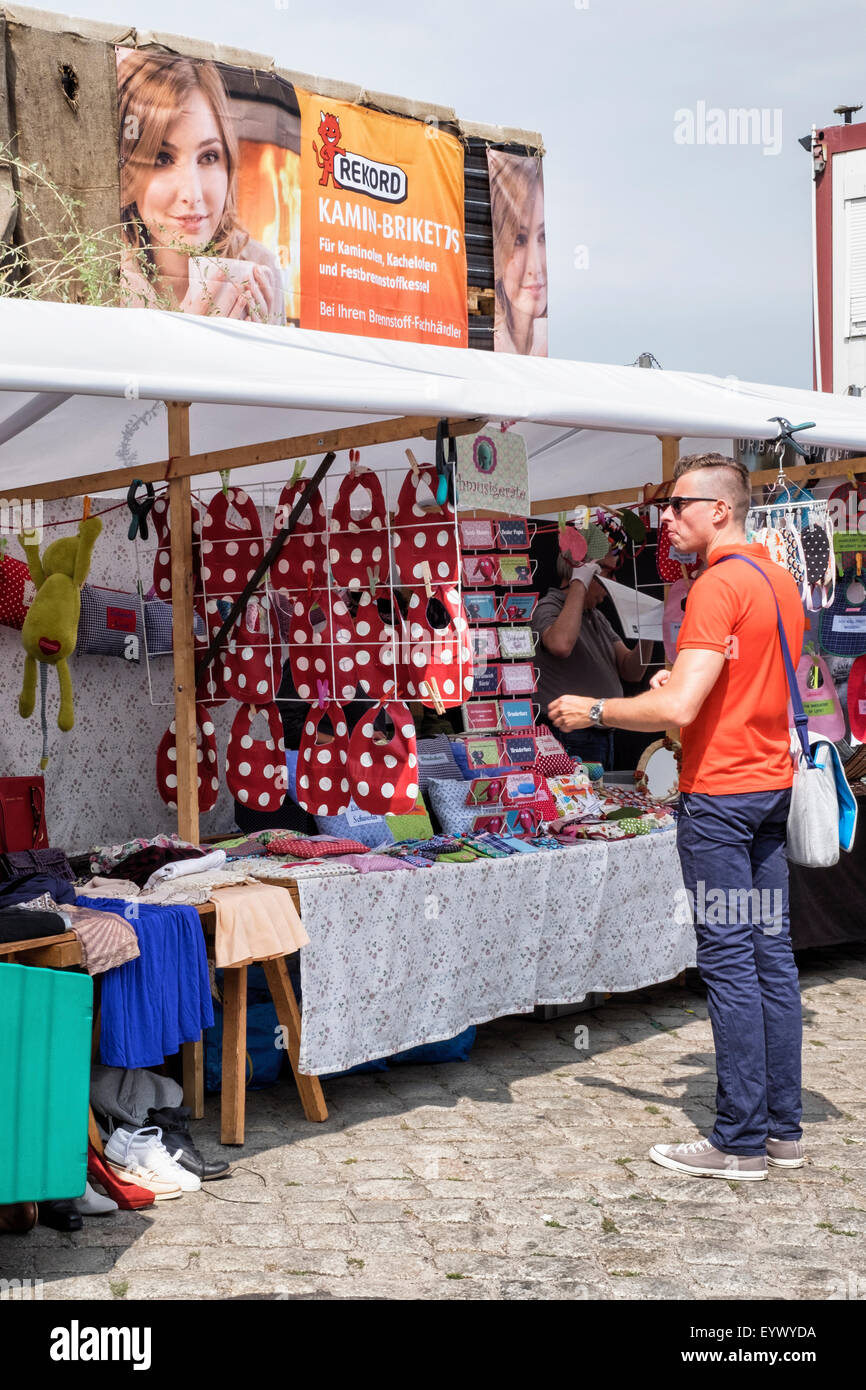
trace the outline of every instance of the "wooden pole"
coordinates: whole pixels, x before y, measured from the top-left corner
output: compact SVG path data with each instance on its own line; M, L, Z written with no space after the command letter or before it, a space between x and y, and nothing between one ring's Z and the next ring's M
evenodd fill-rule
M199 813L195 694L193 608L194 581L192 549L190 480L188 476L169 480L168 486L171 532L170 546L172 594L174 700L175 706L177 798L178 835L197 846L199 842ZM189 455L189 403L168 403L169 452L172 457Z
M674 469L679 453L680 439L672 436L659 436L662 446L662 482L667 483L672 482ZM681 737L681 731L679 727L674 726L667 729L666 733L669 738L679 741ZM666 603L671 586L665 583L663 594ZM671 663L666 660L665 665L666 669L671 669Z

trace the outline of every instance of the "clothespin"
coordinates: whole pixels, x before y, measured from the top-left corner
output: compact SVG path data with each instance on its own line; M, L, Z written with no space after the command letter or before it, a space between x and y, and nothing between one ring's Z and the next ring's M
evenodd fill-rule
M370 596L375 597L376 591L380 581L379 570L379 566L367 567L367 573Z
M222 493L227 496L229 487L230 469L223 469L218 471L221 481Z
M323 710L330 701L329 682L326 680L317 680L317 707Z
M85 496L83 503L83 511L82 520L86 520L90 517L91 504L91 500L90 496Z
M580 531L585 530L589 524L589 508L584 505L577 505L574 509L574 526Z
M423 580L427 597L432 599L433 595L432 579L430 566L428 561L424 561L421 566L421 576Z
M413 474L417 479L420 475L420 466L412 450L408 448L404 450Z
M296 459L291 480L291 485L295 485L299 481L303 474L307 464L307 458Z
M857 487L857 483L855 475L853 469L849 469L846 475L847 480L852 487Z
M427 686L429 693L433 699L435 712L440 715L445 714L446 710L435 679L431 677L424 682Z
M564 532L567 522L567 513L564 511L559 511L558 516L558 528L560 533Z
M353 476L358 470L360 462L360 449L350 449L349 452L350 472Z

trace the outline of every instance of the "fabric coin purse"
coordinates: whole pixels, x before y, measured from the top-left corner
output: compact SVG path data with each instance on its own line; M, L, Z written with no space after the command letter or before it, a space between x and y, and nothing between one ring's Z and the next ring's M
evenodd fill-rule
M303 700L316 700L320 684L325 683L337 700L350 701L354 698L358 680L353 643L354 630L346 602L340 597L322 589L294 598L290 623L289 657L291 676L299 697Z
M281 649L274 619L270 612L269 600L261 593L251 598L231 629L228 638L215 659L222 664L223 687L230 697L243 703L254 699L263 702L272 702L275 698L281 675Z
M324 573L326 558L326 516L321 494L318 488L296 522L294 531L286 539L270 568L270 581L273 589L294 592L306 585L311 589ZM275 511L273 533L274 538L287 522L293 508L305 491L308 482L302 479L295 483L287 483L283 488Z
M217 800L219 789L215 728L208 710L202 705L197 704L196 709L197 774L199 811L205 812L213 808ZM158 747L156 765L157 788L162 799L170 808L177 808L177 776L176 721L172 720Z
M154 525L158 546L154 559L153 572L153 584L159 598L170 602L172 593L170 543L170 508L167 494L162 494L156 500L149 516ZM195 592L200 592L199 572L201 559L200 548L203 513L196 498L190 498L193 569L195 577Z
M242 488L229 488L226 493L219 491L211 498L202 521L201 563L200 570L201 589L211 599L233 599L242 592L261 561L264 546L260 517L252 500Z

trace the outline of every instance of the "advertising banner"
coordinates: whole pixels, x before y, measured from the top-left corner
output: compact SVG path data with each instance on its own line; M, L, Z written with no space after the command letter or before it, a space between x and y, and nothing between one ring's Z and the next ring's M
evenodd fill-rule
M463 149L458 141L433 126L296 90L301 113L301 326L454 346L467 346L468 336L463 204Z
M540 158L521 156L490 148L487 152L494 246L495 307L494 322L494 347L496 351L535 356L548 356L548 288L542 163Z
M126 304L411 341L466 346L468 341L462 145L432 124L371 111L299 90L279 76L202 60L120 47L116 49L120 127L122 286Z

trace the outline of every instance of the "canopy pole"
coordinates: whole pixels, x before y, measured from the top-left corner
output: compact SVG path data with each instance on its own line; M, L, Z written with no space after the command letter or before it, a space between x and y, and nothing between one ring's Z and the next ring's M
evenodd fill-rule
M193 601L194 586L191 521L191 485L189 476L169 479L168 488L171 528L170 544L173 634L173 664L176 744L177 806L178 835L191 843L199 844L199 814L194 652ZM168 414L168 444L170 457L187 457L190 450L189 403L166 402Z
M659 436L662 446L662 483L670 483L673 479L674 469L679 455L680 439L675 436ZM681 729L675 725L666 729L667 738L681 742ZM670 584L665 584L663 593L666 604L670 589ZM664 667L670 671L672 663L666 660ZM682 572L685 576L685 568Z

